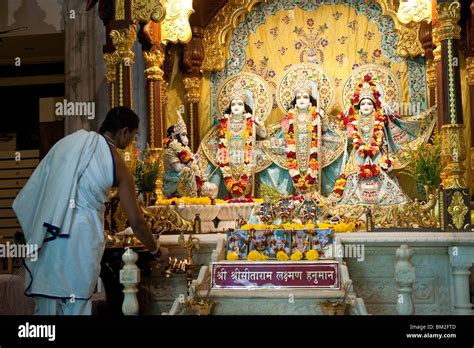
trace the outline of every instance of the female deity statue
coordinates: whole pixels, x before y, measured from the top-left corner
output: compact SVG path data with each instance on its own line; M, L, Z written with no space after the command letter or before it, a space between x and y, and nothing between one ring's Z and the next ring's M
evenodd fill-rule
M319 105L319 101L312 96L313 89L309 81L299 77L294 86L293 98L286 116L282 120L279 126L271 136L266 148L267 155L274 160L273 164L260 174L261 183L275 189L280 193L285 195L292 194L302 195L308 193L330 193L338 175L342 157L343 147L343 141L334 126L330 124L323 110Z
M237 199L251 195L256 163L255 150L257 146L257 139L266 138L266 131L264 123L258 116L254 116L251 108L247 103L246 91L239 82L236 82L230 90L228 97L230 103L220 119L218 126L205 136L200 148L209 160L208 170L210 181L219 186L219 197ZM217 143L217 149L211 145L213 141Z
M415 139L416 135L411 134L407 129L414 129L410 124L406 124L396 115L391 114L382 108L381 95L370 74L366 74L364 78L357 86L349 108L346 112L339 115L341 126L345 129L348 140L348 147L344 155L344 163L342 173L335 186L334 192L338 199L340 204L372 204L385 205L400 204L410 201L409 197L404 193L397 180L390 172L393 168L394 159L393 155L397 153L403 143Z
M189 147L189 139L187 133L187 127L180 113L178 111L178 122L167 129L167 137L164 141L163 160L164 167L163 182L163 193L168 197L197 197L198 195L215 197L217 189L214 184L206 182L206 178L201 173L196 155L194 155Z

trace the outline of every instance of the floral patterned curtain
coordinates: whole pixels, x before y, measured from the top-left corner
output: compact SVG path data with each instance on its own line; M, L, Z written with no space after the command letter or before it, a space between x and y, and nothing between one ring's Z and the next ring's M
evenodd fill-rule
M343 84L353 70L361 65L374 63L387 66L400 81L402 88L402 102L419 104L423 110L427 105L424 59L402 59L396 53L398 38L392 18L381 15L381 7L374 1L335 0L299 1L282 0L259 4L234 30L229 45L229 56L223 71L210 74L209 79L205 78L203 86L202 106L210 103L210 107L203 106L201 115L210 115L210 120L201 120L201 130L205 131L216 119L215 97L217 90L227 77L243 72L253 72L263 77L268 83L274 95L280 79L286 69L292 65L305 62L318 64L326 70L334 81L336 100L331 114L335 114L343 109L341 100ZM278 122L282 116L282 112L275 106L266 123ZM205 87L210 88L210 93L206 92Z

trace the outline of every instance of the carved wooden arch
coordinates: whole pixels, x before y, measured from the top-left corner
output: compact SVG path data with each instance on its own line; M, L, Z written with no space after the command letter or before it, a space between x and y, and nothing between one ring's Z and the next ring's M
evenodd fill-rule
M225 63L227 46L230 35L229 34L241 21L245 19L245 15L251 11L257 4L269 2L266 0L230 0L218 12L204 30L204 37L202 42L205 50L205 57L201 68L205 71L220 71L225 67ZM401 24L397 17L397 12L399 4L399 0L375 0L381 7L382 11L382 15L391 17L395 25L395 29L399 35L399 43L397 49L398 55L404 58L409 57L414 57L425 54L418 38L420 23L411 23L408 25Z

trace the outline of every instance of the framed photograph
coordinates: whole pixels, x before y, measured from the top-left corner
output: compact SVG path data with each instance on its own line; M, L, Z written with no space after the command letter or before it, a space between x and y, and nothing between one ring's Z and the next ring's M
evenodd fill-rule
M237 252L239 255L239 259L246 259L248 254L248 248L249 240L247 231L243 230L235 230L227 232L227 253L232 252Z
M334 259L334 230L330 228L328 229L316 229L312 234L312 243L311 248L318 251L319 259Z
M311 237L308 231L306 230L294 230L292 233L291 249L291 253L294 253L299 250L300 251L304 254L311 249Z
M269 244L270 238L273 234L273 231L263 230L259 230L251 229L250 232L250 247L249 252L255 250L262 254L269 256Z
M290 231L284 230L274 230L269 242L269 258L276 258L278 251L284 251L289 257L291 248L291 236Z

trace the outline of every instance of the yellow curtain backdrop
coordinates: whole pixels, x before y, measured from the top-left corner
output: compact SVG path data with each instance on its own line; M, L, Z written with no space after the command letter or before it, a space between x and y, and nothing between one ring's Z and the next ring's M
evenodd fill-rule
M343 85L355 66L372 63L386 65L391 69L402 85L403 102L409 102L408 91L407 62L393 62L384 56L382 48L382 36L375 22L370 22L364 14L358 15L353 8L342 5L323 5L316 10L309 12L296 7L291 10L280 11L265 20L248 39L248 44L246 48L246 63L242 71L250 71L264 77L275 93L279 80L286 68L294 64L306 62L314 62L323 67L333 79L336 97L333 114L342 111L341 98ZM278 122L282 116L281 111L275 107L266 123Z

